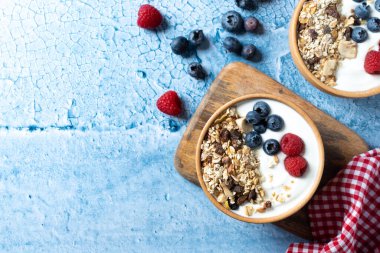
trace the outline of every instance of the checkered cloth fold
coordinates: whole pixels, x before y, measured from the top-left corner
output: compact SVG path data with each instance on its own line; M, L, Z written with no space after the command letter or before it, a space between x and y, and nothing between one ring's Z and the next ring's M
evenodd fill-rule
M357 252L380 252L380 147L357 156L348 164L346 168L340 171L335 178L328 183L323 189L314 196L308 207L308 211L312 233L316 242L306 243L294 243L289 246L287 252L297 253L310 252L342 252L346 253Z

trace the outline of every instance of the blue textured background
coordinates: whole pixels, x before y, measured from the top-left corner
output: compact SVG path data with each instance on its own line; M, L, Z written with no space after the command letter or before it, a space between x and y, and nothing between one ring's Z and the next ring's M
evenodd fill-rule
M200 189L183 179L176 173L172 161L175 149L188 121L217 73L229 62L242 59L225 53L221 46L222 39L228 35L220 26L220 13L236 8L232 1L208 0L146 1L156 6L165 16L167 28L155 32L141 30L135 24L139 1L93 0L0 0L0 215L0 252L194 252L195 246L198 252L283 252L289 243L300 239L272 225L255 225L238 222L218 212L206 198ZM297 1L268 0L252 13L260 19L265 27L264 35L242 35L241 41L254 43L262 51L263 59L260 63L250 63L351 128L363 137L372 147L379 146L380 96L357 100L336 98L322 93L307 83L299 74L290 57L287 41L288 22ZM193 27L203 29L211 42L210 48L186 59L173 55L169 46L170 40L176 36L188 34ZM155 106L156 99L169 88L178 91L186 106L186 119L170 119L159 112ZM210 74L206 82L193 80L184 72L189 62L199 60Z

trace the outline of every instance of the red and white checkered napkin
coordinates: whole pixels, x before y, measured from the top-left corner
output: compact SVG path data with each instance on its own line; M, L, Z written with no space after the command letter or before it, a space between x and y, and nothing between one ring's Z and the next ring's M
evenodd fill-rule
M294 243L289 246L287 252L299 253L304 252L342 252L346 253L357 252L380 252L380 147L357 156L348 164L346 168L340 171L335 178L328 183L312 200L308 208L311 228L313 236L316 242L308 243Z

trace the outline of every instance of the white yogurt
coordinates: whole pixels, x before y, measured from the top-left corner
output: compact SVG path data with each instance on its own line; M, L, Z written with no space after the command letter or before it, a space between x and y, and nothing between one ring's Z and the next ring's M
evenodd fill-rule
M361 26L366 29L368 33L368 39L362 43L358 43L358 56L354 59L346 59L340 62L336 75L337 81L336 79L337 84L334 88L341 90L348 91L362 91L371 89L380 86L380 75L372 75L365 72L364 67L364 63L365 57L370 48L374 47L375 50L378 50L378 46L380 39L380 33L374 33L369 31L366 27L366 25ZM348 16L352 15L351 9L352 10L359 4L351 0L343 0L342 10L341 11L343 15ZM374 3L370 4L371 10L371 17L376 17L380 18L380 13L374 9Z
M264 101L268 103L271 108L271 114L277 114L283 118L285 125L283 129L279 132L274 132L268 129L262 136L264 141L270 139L275 139L280 142L282 136L286 133L292 133L297 135L302 138L305 144L305 150L302 156L308 161L308 167L303 176L298 178L290 176L286 170L283 163L286 156L281 151L278 155L280 162L273 168L268 168L268 161L273 160L273 157L266 155L261 146L257 151L258 157L260 161L260 170L265 179L262 186L266 193L266 198L271 199L272 193L282 193L285 197L285 202L281 203L276 201L272 201L272 208L268 209L265 213L256 213L248 217L255 218L265 218L277 216L286 212L298 204L309 194L314 183L317 177L317 170L321 163L317 139L314 134L313 130L303 118L303 117L290 107L277 101L266 99L248 100L237 105L237 112L243 118L248 112L252 110L254 103L258 101ZM243 204L239 209L233 212L246 217ZM287 186L291 189L286 191L283 186ZM273 175L273 181L268 180ZM246 203L245 205L253 205L250 203ZM285 196L289 193L289 197Z

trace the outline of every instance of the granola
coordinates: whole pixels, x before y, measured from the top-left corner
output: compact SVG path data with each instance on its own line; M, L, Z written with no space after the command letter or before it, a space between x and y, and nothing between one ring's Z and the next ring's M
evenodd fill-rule
M241 205L247 201L256 204L261 204L264 209L270 207L267 200L265 203L265 193L261 185L260 163L254 151L244 144L243 137L242 125L244 121L240 120L235 107L231 107L224 112L213 124L209 129L201 146L201 161L202 165L203 179L209 192L215 196L218 202L231 209L236 209ZM252 214L254 211L249 208L245 210L247 214Z
M350 26L356 22L355 17L346 17L341 15L340 11L342 4L342 0L310 0L304 3L303 8L299 16L298 39L298 47L301 55L307 67L312 73L316 77L327 85L332 86L336 86L336 70L340 61L346 58L351 59L356 58L357 52L357 44L351 40L351 34L352 30Z

